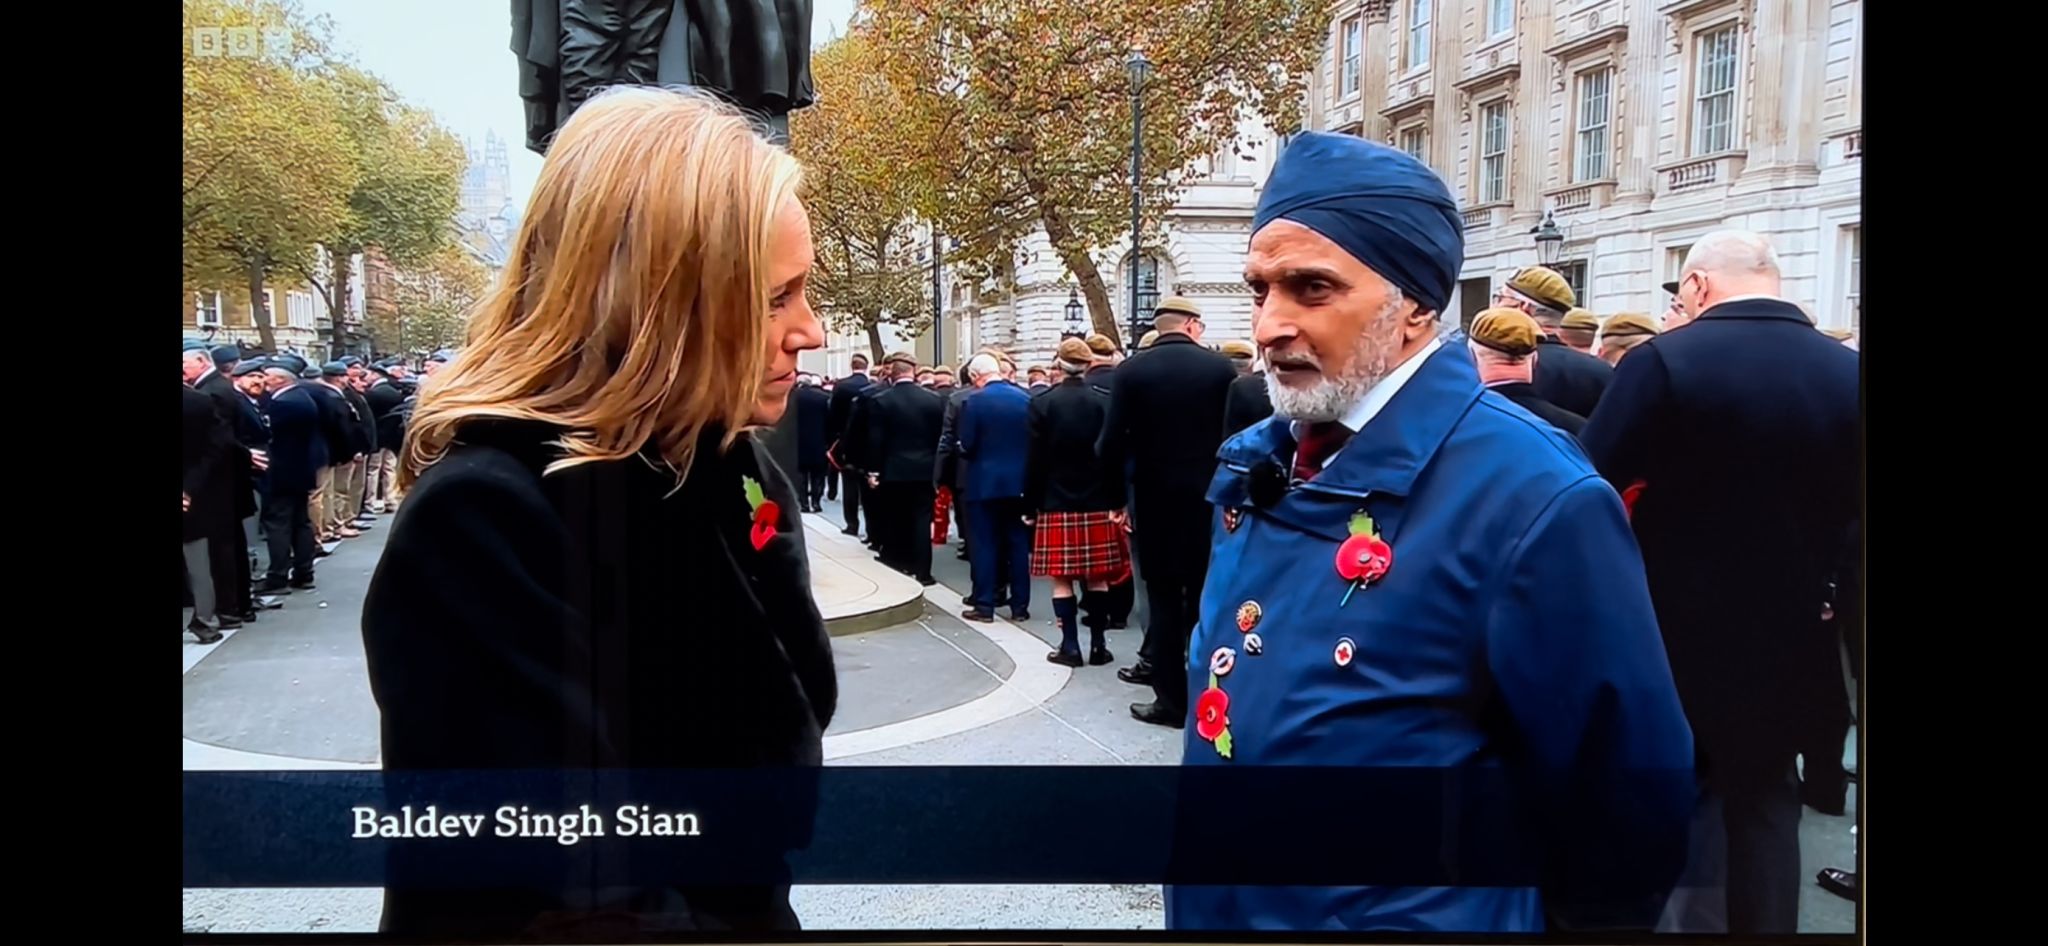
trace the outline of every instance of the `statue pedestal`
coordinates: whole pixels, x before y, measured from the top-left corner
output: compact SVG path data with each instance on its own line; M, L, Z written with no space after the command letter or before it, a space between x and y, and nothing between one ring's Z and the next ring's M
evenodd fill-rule
M923 588L918 582L874 560L873 554L859 539L842 534L840 525L821 515L807 513L803 518L813 593L830 635L854 634L915 620L923 611Z

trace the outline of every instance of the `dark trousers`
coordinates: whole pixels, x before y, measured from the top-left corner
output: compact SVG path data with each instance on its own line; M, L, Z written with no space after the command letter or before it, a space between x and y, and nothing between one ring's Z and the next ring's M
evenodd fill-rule
M825 479L826 487L826 499L834 501L838 501L840 490L840 482L844 474L836 472L828 472Z
M307 580L312 579L315 556L314 534L308 507L308 497L304 494L293 493L282 495L269 495L262 498L261 522L269 557L267 578L278 582L292 578Z
M860 516L862 495L867 489L864 474L850 470L840 472L843 484L842 495L846 529L856 532L860 531ZM875 512L873 501L869 502L868 527L871 534L874 528Z
M1134 573L1129 579L1120 584L1111 585L1107 591L1103 592L1105 605L1105 616L1111 620L1127 623L1135 606L1137 581Z
M1030 565L1033 531L1021 522L1025 509L1021 498L970 501L965 503L970 534L970 556L972 591L966 602L980 612L987 613L1006 603L1016 612L1028 612L1030 593ZM999 587L1007 584L1007 601L997 599Z
M870 533L879 531L883 540L880 551L884 563L921 580L932 576L932 547L929 539L935 488L930 482L883 482L874 492L869 513Z
M1658 932L1765 935L1788 935L1796 932L1802 883L1799 829L1802 808L1792 760L1787 756L1769 761L1716 767L1710 757L1703 765L1699 806L1693 823L1687 867L1657 926Z
M246 536L239 521L224 513L209 537L208 548L209 567L219 613L235 617L245 617L252 611L252 593Z
M827 479L832 475L825 469L804 469L802 472L805 502L811 508L818 508L822 500L825 491Z
M1156 698L1166 709L1184 714L1187 706L1187 666L1189 641L1199 614L1199 604L1208 564L1213 507L1200 496L1161 495L1140 488L1134 496L1135 532L1138 575L1143 578L1148 612L1140 655L1155 668L1152 677Z

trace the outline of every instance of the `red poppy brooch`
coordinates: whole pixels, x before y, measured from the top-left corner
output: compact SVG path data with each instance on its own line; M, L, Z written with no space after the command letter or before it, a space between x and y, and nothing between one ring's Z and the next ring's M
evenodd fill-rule
M743 486L746 499L752 511L751 526L749 536L752 547L757 551L763 550L778 534L780 513L778 504L766 498L760 483L751 477L743 477Z
M1220 757L1227 759L1232 756L1232 741L1228 720L1229 697L1219 686L1219 675L1215 673L1212 660L1212 671L1207 689L1200 694L1194 710L1195 726L1198 736L1212 743Z
M1348 587L1339 608L1346 605L1354 592L1380 579L1391 568L1392 554L1391 546L1380 536L1375 524L1369 515L1361 510L1351 518L1349 525L1349 537L1341 543L1336 553L1335 568L1340 577L1346 581Z

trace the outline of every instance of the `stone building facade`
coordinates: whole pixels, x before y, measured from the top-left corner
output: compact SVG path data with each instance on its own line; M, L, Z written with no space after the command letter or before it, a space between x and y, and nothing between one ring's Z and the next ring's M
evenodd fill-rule
M1339 0L1324 61L1311 80L1308 127L1356 134L1402 147L1429 163L1450 185L1465 215L1467 253L1456 298L1446 315L1468 320L1513 269L1539 261L1532 231L1549 211L1565 237L1559 268L1580 291L1582 304L1602 315L1664 308L1659 283L1674 278L1689 244L1711 230L1735 226L1769 235L1782 257L1786 294L1825 328L1860 329L1862 0Z

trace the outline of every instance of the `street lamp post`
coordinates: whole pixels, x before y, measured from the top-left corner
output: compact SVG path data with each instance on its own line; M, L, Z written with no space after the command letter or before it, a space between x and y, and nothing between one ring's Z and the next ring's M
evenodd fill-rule
M1070 297L1064 308L1066 323L1066 330L1062 333L1062 338L1086 338L1086 333L1083 327L1082 316L1083 306L1079 299L1077 289L1070 289Z
M939 232L934 225L932 232L932 301L934 309L932 330L933 348L933 362L944 363L948 361L943 352L943 305L941 284L942 280L942 246Z
M1141 51L1134 51L1127 62L1131 86L1133 116L1131 166L1131 206L1132 246L1131 261L1128 268L1129 288L1128 296L1130 331L1130 348L1134 350L1140 335L1140 315L1138 311L1139 273L1142 261L1141 228L1142 193L1142 90L1152 65Z
M1552 211L1547 211L1539 225L1531 229L1530 233L1534 235L1540 263L1547 268L1555 268L1561 260L1565 236L1557 226Z

